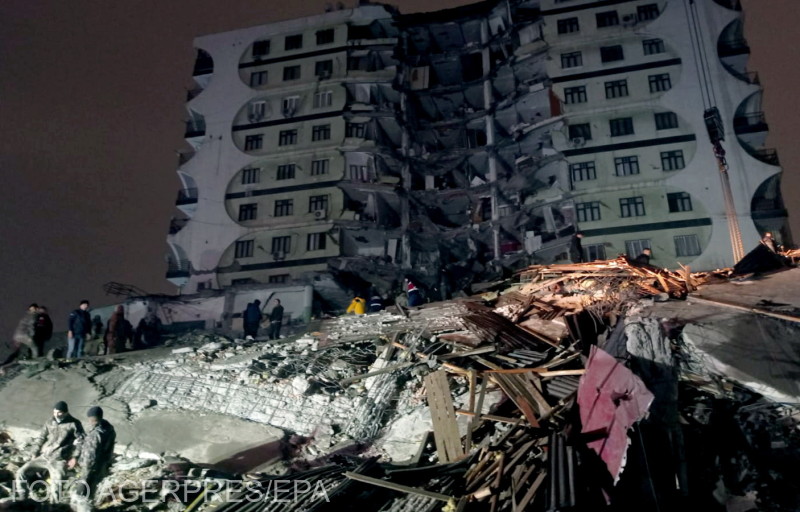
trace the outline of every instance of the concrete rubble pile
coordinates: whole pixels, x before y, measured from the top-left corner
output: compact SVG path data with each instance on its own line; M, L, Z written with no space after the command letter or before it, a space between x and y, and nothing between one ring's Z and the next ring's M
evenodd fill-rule
M792 404L776 402L709 365L697 325L681 319L675 308L690 307L703 314L691 300L714 283L724 283L731 272L696 273L632 266L620 259L586 264L532 266L520 272L518 282L493 285L479 296L364 316L348 316L319 321L303 337L267 342L236 340L202 332L187 335L153 357L107 359L102 363L111 367L91 376L103 403L126 403L129 420L173 410L241 419L279 429L272 459L263 451L242 451L253 459L235 468L224 464L193 465L176 453L142 453L133 442L123 446L103 489L134 493L138 482L149 481L161 498L154 503L105 500L95 505L116 510L161 510L270 511L355 509L387 511L554 510L671 510L682 507L732 511L797 509L799 492L789 470L800 454L797 424L800 416ZM180 492L170 495L157 483L176 479ZM19 461L2 453L0 463L10 470Z

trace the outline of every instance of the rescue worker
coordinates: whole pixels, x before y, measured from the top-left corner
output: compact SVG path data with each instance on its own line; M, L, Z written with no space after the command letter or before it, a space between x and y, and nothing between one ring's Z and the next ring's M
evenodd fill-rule
M366 313L366 307L365 300L357 294L352 300L346 311L347 314L354 313L352 314L362 315Z
M414 307L418 306L422 304L422 296L420 291L412 281L409 278L407 281L407 287L408 307Z
M39 473L48 472L51 489L51 498L57 500L66 469L72 469L76 463L75 454L76 445L82 441L84 432L81 422L69 414L67 402L59 401L54 405L52 418L46 422L42 430L32 444L32 451L35 458L25 464L16 473L16 493L17 499L26 499L29 491L29 481Z
M34 331L33 340L38 352L39 356L44 356L44 351L45 343L51 339L53 331L53 324L51 319L45 306L39 306L37 309L37 316Z
M103 417L103 409L98 406L93 406L88 411L87 415L88 419L87 430L83 439L79 444L75 457L80 468L80 482L74 489L78 495L89 498L93 497L98 484L107 474L112 461L114 446L116 435L114 427Z
M270 323L268 331L268 338L271 340L279 339L283 318L284 310L280 300L276 298L275 300L276 306L272 310L269 316Z
M644 248L641 254L636 257L631 263L637 266L641 266L650 265L650 260L652 256L652 252L650 248Z
M371 296L369 301L368 308L368 313L373 313L381 311L384 309L383 298L375 291Z
M20 357L24 357L24 346L30 350L32 357L38 357L42 355L39 351L34 341L36 323L38 316L38 305L34 303L29 306L25 314L19 322L13 336L13 340L16 347L16 351Z
M88 312L89 306L89 301L84 299L80 303L79 308L73 311L70 315L68 321L68 344L67 359L82 358L84 354L84 345L87 338L91 338L92 332L92 323L91 318Z
M583 236L584 236L582 232L576 232L572 237L569 252L570 259L572 263L580 263L584 262L584 255L582 247L582 240Z
M253 338L257 337L258 330L262 319L262 315L260 307L261 301L257 299L253 302L248 304L243 314L243 325L245 338L249 336Z

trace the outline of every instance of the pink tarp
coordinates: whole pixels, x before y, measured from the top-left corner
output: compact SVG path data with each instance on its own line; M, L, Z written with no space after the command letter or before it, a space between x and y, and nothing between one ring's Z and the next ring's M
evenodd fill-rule
M605 463L616 484L622 470L628 446L627 430L637 421L645 417L647 411L654 398L641 379L613 357L601 349L592 346L586 370L580 381L577 396L583 433L588 435L593 439L586 444L598 454Z

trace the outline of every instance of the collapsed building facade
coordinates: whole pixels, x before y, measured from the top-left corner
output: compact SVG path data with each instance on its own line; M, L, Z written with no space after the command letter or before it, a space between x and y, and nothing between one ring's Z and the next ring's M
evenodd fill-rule
M774 150L764 148L766 129L757 79L747 71L747 55L738 3L704 0L685 7L683 2L634 0L615 3L547 0L486 1L432 13L402 15L393 8L375 4L197 38L196 87L190 94L187 139L194 150L181 154L179 207L184 215L170 225L168 279L188 292L254 282L312 284L320 294L336 301L338 285L360 290L373 283L385 294L407 276L424 283L435 299L528 263L565 260L572 233L583 231L585 259L592 260L653 248L655 265L709 269L732 265L731 232L737 232L746 248L755 245L765 230L788 243L786 215L780 196L780 170ZM731 195L727 199L703 116L709 108L717 108Z

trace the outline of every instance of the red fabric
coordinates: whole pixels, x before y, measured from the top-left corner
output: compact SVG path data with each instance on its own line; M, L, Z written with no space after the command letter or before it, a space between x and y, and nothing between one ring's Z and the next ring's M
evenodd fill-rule
M613 357L601 349L592 346L586 370L580 381L577 396L583 433L589 434L592 440L586 444L598 454L606 464L613 479L616 484L623 467L628 445L627 431L636 422L645 417L647 411L654 398L641 379Z

